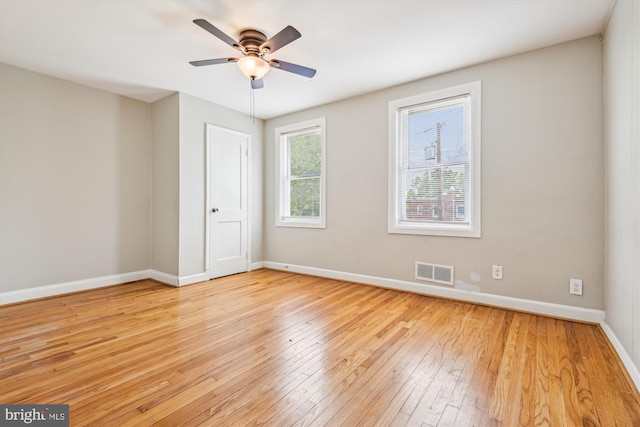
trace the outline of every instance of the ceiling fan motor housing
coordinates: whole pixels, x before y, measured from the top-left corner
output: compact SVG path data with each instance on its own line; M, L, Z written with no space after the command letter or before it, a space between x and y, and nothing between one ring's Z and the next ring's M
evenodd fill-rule
M245 49L247 53L251 53L262 54L259 48L266 40L267 42L267 37L261 32L251 29L241 31L239 44Z

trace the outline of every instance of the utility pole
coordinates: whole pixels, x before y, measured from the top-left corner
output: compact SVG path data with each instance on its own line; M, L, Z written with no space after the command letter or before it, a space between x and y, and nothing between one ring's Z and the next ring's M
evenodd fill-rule
M443 189L442 168L438 167L436 171L436 175L438 195L438 204L439 218L437 219L443 220L444 216ZM439 166L441 163L442 159L441 144L441 130L445 123L446 122L438 122L436 126L436 160Z
M446 122L445 121L436 123L436 135L435 148L432 141L431 145L424 148L424 160L436 160L437 164L440 165L442 161L441 138L441 131ZM438 214L436 219L443 220L444 216L443 180L442 173L442 169L439 165L435 172L435 176L434 176L436 183L435 188L437 192L436 204ZM421 134L433 130L433 128L428 128L418 132ZM427 195L432 191L429 187L427 190Z

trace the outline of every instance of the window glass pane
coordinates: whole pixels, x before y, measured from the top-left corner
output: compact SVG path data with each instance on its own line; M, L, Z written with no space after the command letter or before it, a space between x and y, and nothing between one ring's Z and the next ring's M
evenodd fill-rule
M457 165L422 169L413 169L407 175L405 196L403 200L405 204L405 216L402 220L429 222L465 222L464 214L466 202L465 198L466 178L465 165Z
M320 214L320 178L315 178L293 179L290 182L290 216L295 217L318 217Z
M290 167L290 176L300 176L319 175L321 172L321 139L319 131L315 131L294 135L288 137L289 145Z
M409 114L408 123L408 168L422 167L439 164L456 163L465 161L468 155L466 146L465 105L457 105L452 107L433 109L415 109Z
M468 202L468 179L470 130L469 121L469 105L470 99L468 95L408 107L399 114L401 126L398 191L399 213L399 220L406 222L437 223L465 223L466 217L457 213L464 212L464 208Z
M325 211L326 204L324 201L326 188L325 165L325 118L320 118L276 128L276 165L278 176L278 183L276 197L276 226L291 227L326 228Z

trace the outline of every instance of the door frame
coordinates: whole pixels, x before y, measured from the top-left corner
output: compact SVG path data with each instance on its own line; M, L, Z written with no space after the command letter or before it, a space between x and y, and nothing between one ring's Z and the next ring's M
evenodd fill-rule
M216 130L247 138L247 165L245 177L247 181L247 193L246 197L247 215L247 228L246 245L247 249L246 264L246 271L251 271L252 259L251 253L252 253L251 223L252 223L251 207L252 185L251 187L252 153L251 147L252 143L252 139L250 134L234 130L209 123L205 123L205 246L204 269L209 281L211 278L211 267L210 263L211 247L210 236L211 224L211 217L210 213L212 208L210 197L211 164L210 163L211 145L213 142L212 132Z

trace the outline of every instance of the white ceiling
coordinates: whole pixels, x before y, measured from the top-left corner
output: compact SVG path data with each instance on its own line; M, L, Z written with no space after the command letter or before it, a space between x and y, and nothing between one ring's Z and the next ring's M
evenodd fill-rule
M244 113L250 112L250 84L233 63L195 68L187 61L234 56L238 52L191 22L203 17L236 40L241 29L253 28L272 36L289 24L302 32L302 37L269 57L318 69L316 76L311 79L274 69L264 77L265 88L255 91L255 116L265 119L494 59L595 34L601 33L615 0L243 0L0 0L0 61L6 63L150 102L177 91L193 95Z

